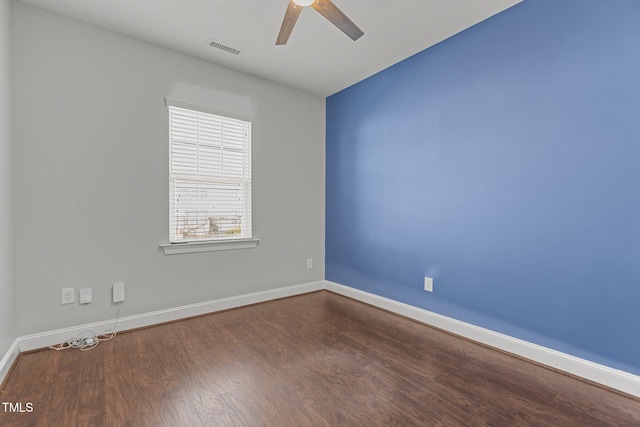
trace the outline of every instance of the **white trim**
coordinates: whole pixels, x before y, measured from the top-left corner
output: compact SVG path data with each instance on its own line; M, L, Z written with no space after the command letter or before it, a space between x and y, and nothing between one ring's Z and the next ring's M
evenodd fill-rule
M137 315L121 317L118 322L118 330L128 330L210 313L267 301L318 291L324 289L324 281L303 284L263 291L176 307ZM26 351L41 348L60 343L87 330L93 331L97 334L110 333L114 325L115 319L110 320L77 326L24 336L18 338L20 351Z
M16 338L5 354L0 361L0 385L1 385L14 362L18 355L20 351L19 346L19 338Z
M535 344L448 317L406 304L329 281L319 281L310 283L257 292L125 317L119 319L118 330L126 330L143 327L276 299L308 293L325 289L418 321L469 339L594 382L640 398L640 377L629 373L592 362ZM114 325L115 319L106 321L18 337L0 361L0 383L20 351L27 351L45 347L59 343L86 330L92 330L99 334L109 332Z
M635 396L640 398L640 376L605 366L551 349L477 326L419 308L329 281L325 281L325 289L418 321L469 339L504 351L585 379Z
M170 106L192 110L231 118L248 122L253 122L253 117L245 115L222 110L217 109L206 106L188 102L179 100L174 98L165 97L165 105Z
M191 253L217 251L224 250L247 249L255 248L259 243L259 239L255 238L247 238L245 239L210 240L204 241L195 241L180 243L168 243L160 245L165 255L169 255Z

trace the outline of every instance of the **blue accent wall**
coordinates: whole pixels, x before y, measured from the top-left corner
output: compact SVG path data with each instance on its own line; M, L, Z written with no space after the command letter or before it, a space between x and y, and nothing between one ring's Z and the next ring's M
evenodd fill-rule
M520 4L328 98L327 102L326 193L326 279L397 300L640 375L640 2L636 0L526 0ZM434 294L423 291L423 276L434 277Z

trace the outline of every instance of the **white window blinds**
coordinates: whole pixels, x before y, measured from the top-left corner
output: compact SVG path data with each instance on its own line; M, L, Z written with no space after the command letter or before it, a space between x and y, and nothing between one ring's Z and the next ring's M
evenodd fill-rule
M221 240L251 237L251 122L221 116L185 108L169 105L170 151L170 239L172 243L202 240Z

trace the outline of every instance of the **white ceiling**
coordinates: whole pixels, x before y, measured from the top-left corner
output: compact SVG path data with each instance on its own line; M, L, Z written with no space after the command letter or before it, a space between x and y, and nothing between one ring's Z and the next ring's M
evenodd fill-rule
M159 45L276 82L323 96L331 95L520 2L522 0L334 0L332 1L364 31L364 36L354 42L309 6L303 10L286 46L275 46L275 41L289 0L20 0L26 3ZM238 56L206 46L209 38L241 50Z

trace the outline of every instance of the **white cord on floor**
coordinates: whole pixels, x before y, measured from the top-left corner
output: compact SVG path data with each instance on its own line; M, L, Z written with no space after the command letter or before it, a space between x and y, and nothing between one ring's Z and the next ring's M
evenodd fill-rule
M77 336L70 338L57 346L49 346L49 348L58 351L70 348L76 348L82 351L87 351L96 347L99 343L113 339L117 334L116 328L118 324L120 311L122 303L119 303L116 312L116 320L114 326L111 331L101 335L96 335L94 331L90 330L86 330L82 332Z

